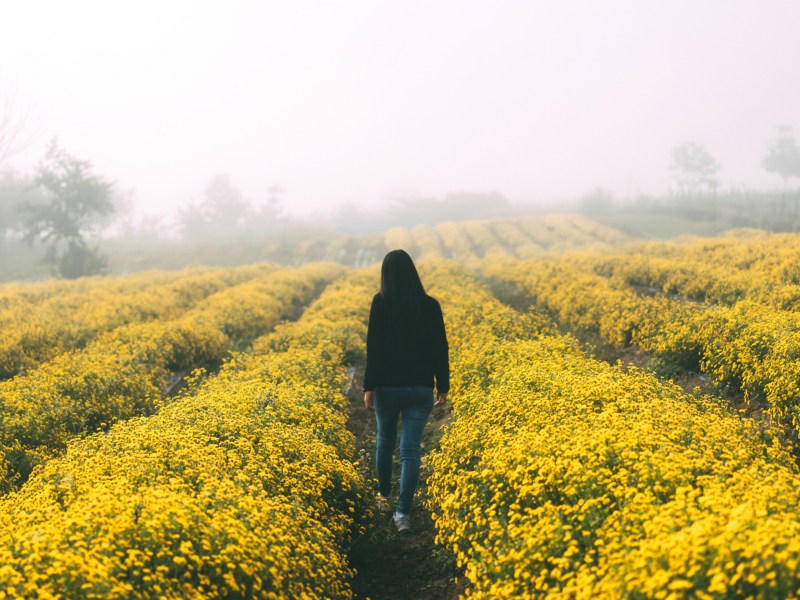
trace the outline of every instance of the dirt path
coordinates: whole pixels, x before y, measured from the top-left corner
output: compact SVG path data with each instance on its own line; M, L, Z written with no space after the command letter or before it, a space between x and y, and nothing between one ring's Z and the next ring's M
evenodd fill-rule
M435 448L441 435L441 426L450 419L449 408L436 408L426 428L422 444L422 468L419 488L416 495L412 515L412 531L400 535L390 523L390 514L377 513L366 534L354 542L350 555L350 563L358 572L352 583L355 598L359 600L435 600L455 600L463 590L463 577L455 582L459 574L451 555L435 543L435 529L430 512L425 506L427 495L426 479L429 473L426 467L425 455ZM374 478L374 456L376 429L375 416L364 408L359 375L364 370L360 366L355 372L355 377L349 393L351 408L348 428L356 437L358 450L363 460L365 477ZM396 455L393 473L394 481L393 488L397 489L400 465Z

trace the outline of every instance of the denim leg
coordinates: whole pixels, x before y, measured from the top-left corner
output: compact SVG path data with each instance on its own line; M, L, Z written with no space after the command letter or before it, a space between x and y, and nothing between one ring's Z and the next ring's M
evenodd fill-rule
M427 399L422 395L424 403L406 407L402 411L402 420L400 444L401 469L400 490L397 506L397 511L407 515L410 511L412 499L417 487L420 468L420 446L423 432L432 408L433 401L432 390L427 390Z
M391 492L392 468L394 450L397 440L397 428L400 409L389 394L381 393L381 390L375 390L375 411L377 426L376 467L380 494L385 497L389 497Z

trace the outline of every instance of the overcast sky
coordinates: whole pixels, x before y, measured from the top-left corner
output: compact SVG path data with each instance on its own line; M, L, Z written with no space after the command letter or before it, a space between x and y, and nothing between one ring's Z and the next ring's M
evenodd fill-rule
M778 124L791 124L800 136L800 2L767 0L474 1L224 1L4 0L0 27L0 100L11 97L36 140L13 164L23 171L39 161L53 135L71 154L89 161L121 190L134 190L135 201L148 212L167 210L199 197L211 176L225 173L253 201L263 200L271 183L284 186L287 211L303 214L347 201L373 208L403 195L442 196L451 191L497 191L516 202L546 202L578 196L599 185L621 195L670 191L670 150L688 140L700 142L722 165L722 188L777 186L781 180L762 171L760 160Z

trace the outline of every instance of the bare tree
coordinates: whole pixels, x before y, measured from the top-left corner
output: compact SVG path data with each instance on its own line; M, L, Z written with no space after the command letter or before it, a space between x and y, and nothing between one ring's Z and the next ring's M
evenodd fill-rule
M30 137L26 135L26 117L19 115L15 108L15 104L12 97L8 97L4 99L0 99L0 169L6 166L9 159L14 155L22 151L29 145L31 141Z

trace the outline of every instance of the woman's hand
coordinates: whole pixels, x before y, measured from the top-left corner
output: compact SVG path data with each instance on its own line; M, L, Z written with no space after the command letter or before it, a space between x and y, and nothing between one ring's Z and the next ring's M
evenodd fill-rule
M366 391L364 394L364 400L365 408L370 411L374 411L374 391Z
M441 406L445 404L446 403L448 394L446 393L441 393L437 392L436 397L436 399L434 403L434 406Z

